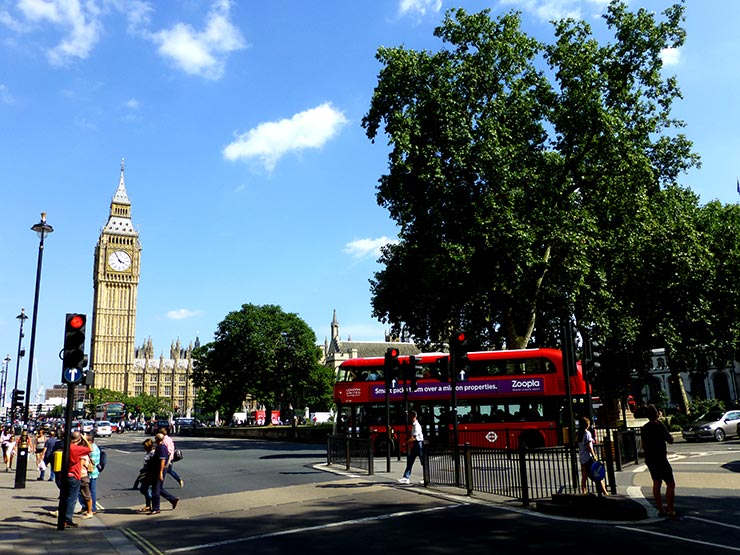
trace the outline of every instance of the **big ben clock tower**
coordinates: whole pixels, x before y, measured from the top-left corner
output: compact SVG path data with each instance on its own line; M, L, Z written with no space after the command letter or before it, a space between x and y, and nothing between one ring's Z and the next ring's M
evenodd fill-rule
M141 248L137 233L133 227L131 217L131 204L126 191L124 179L124 161L122 160L118 187L111 201L108 221L101 233L95 249L94 260L94 292L90 365L95 374L95 387L133 394L131 378L134 367L135 349L135 328L137 301L137 290L140 274L140 258Z

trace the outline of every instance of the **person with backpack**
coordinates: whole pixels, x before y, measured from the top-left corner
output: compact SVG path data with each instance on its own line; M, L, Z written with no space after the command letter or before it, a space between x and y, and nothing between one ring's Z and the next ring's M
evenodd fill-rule
M89 490L91 499L91 503L90 507L93 515L97 512L96 483L97 479L105 465L104 461L101 468L101 462L104 456L107 461L107 455L103 455L103 451L98 446L95 442L93 435L87 436L90 443L91 450L89 457L92 463L92 469L88 472L89 486ZM80 494L80 502L83 507L87 506L83 503L82 494Z

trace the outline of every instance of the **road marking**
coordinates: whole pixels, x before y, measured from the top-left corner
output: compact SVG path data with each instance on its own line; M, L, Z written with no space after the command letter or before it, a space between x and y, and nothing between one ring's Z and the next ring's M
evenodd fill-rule
M740 530L740 526L721 522L715 520L705 519L700 517L692 516L688 516L685 518L695 520L706 523L712 525L722 526L738 530Z
M307 527L297 528L227 540L166 550L165 554L194 551L251 541L300 533L353 525L414 515L462 507L469 505L468 502L440 507L435 507L413 511L405 511L371 517L367 517Z
M647 534L684 542L697 544L707 546L721 548L728 550L740 552L740 547L729 546L725 544L718 544L710 542L677 536L672 534L668 534L644 529L627 526L617 526L617 527L625 530Z
M136 532L130 528L122 528L121 532L133 542L142 551L147 555L163 555L163 553L147 540L141 536Z

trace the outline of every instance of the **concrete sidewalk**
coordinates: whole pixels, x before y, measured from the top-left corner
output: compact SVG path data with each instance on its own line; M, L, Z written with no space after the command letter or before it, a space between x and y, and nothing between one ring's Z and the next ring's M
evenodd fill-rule
M142 555L140 551L119 531L106 527L96 516L86 520L76 517L75 521L80 527L61 531L57 530L57 519L49 513L57 509L59 491L54 482L37 480L38 472L30 465L25 488L15 489L15 470L8 472L0 469L0 553L30 554L87 555L117 554L124 555Z

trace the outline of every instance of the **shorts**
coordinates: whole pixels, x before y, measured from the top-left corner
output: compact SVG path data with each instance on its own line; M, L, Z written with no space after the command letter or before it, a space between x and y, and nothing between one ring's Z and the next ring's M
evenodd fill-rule
M92 499L91 495L90 486L90 481L89 477L83 477L81 480L80 489L80 493L84 500L87 501Z
M667 484L674 484L675 482L672 468L667 459L655 462L646 463L650 473L651 477L654 482L664 482Z

